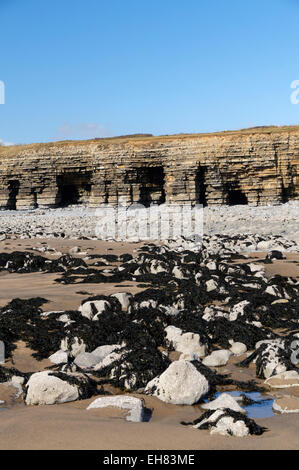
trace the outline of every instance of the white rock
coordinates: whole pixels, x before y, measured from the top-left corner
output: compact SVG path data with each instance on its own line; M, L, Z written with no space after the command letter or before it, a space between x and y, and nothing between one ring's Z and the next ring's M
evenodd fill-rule
M83 369L87 369L91 368L100 362L100 359L95 355L91 353L85 352L83 352L76 356L76 357L74 361L75 364L79 367Z
M121 346L116 344L112 345L105 345L97 347L96 349L92 351L92 353L93 355L98 357L98 362L102 361L103 359L113 352L121 348Z
M298 372L294 370L295 371L287 371L280 374L274 375L266 380L265 379L265 384L270 386L272 388L287 388L297 386L299 386L299 374Z
M87 410L98 408L113 407L117 407L117 408L129 410L129 412L126 417L126 421L138 422L142 422L144 417L144 409L143 405L142 400L132 396L118 395L119 396L103 397L98 398L91 403L87 408Z
M103 369L104 368L109 366L115 362L119 361L122 358L123 354L123 353L118 352L114 351L104 357L104 359L94 366L94 370L97 371L99 371Z
M241 355L247 352L247 348L245 344L240 342L237 342L233 343L230 349L231 352L235 355Z
M217 423L216 427L213 427L210 432L211 435L218 434L225 436L245 437L249 435L249 430L246 425L242 420L236 421L231 417L222 417Z
M218 350L214 351L208 356L203 359L202 363L207 366L212 367L216 367L226 365L229 359L232 355L232 352L228 350Z
M182 269L177 266L175 266L172 271L172 274L178 279L185 279L184 273L183 273Z
M232 321L236 321L239 316L244 314L244 310L246 306L250 304L250 302L246 300L245 300L236 304L230 309L229 316L229 320Z
M207 292L210 292L218 288L218 286L214 279L211 279L206 282L206 288Z
M218 398L208 403L201 405L202 408L212 410L223 409L228 408L233 410L237 412L246 413L246 411L240 406L235 398L230 395L226 393L222 393L222 394L218 396Z
M169 326L165 329L167 342L172 344L175 350L176 351L187 354L195 354L199 357L205 356L207 350L207 346L201 343L199 334L189 332L183 333L181 329L174 326Z
M80 306L78 310L81 312L82 316L83 316L91 320L94 319L92 320L98 319L99 315L105 311L109 305L108 301L104 300L96 300L94 301L90 301L86 302Z
M124 293L119 292L119 293L112 294L111 297L115 297L120 303L123 311L127 311L128 308L130 304L130 300L132 297L133 296L129 293L124 292Z
M27 405L46 405L62 403L77 400L79 396L78 386L72 385L65 381L57 377L49 375L51 371L44 371L42 372L34 373L30 378L26 385L27 389L27 393L25 401Z
M60 364L67 363L68 361L68 354L67 352L62 350L59 350L53 354L49 357L49 360L54 364Z
M198 402L201 397L207 394L209 390L209 384L207 380L196 368L190 361L179 360L172 363L160 376L156 377L148 383L145 389L145 393L154 395L164 402L179 405L192 405Z
M69 254L75 254L80 252L81 250L79 246L75 246L73 247L69 250Z
M299 399L298 397L290 396L283 396L285 397L280 397L275 400L272 405L273 409L274 410L278 412L283 414L290 413L299 413Z
M244 437L249 434L249 430L243 421L239 420L239 421L234 422L233 418L225 415L225 410L217 409L210 417L203 420L197 424L192 427L196 428L200 428L203 424L215 422L218 419L216 426L211 426L210 431L210 435L217 434L228 436ZM220 417L223 415L223 418Z
M248 265L250 269L251 272L254 273L262 271L265 271L265 269L263 265L254 263L249 263Z
M277 287L275 286L268 286L265 291L267 293L273 296L277 297L281 297L281 295Z
M77 337L73 337L72 341L67 337L62 340L61 339L60 349L69 353L70 356L75 357L86 350L86 346L83 340Z

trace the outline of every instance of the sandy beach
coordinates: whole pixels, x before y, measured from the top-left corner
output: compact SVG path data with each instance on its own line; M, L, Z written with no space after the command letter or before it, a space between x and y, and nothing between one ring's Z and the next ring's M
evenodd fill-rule
M180 406L164 403L155 397L132 394L143 399L146 407L152 410L152 416L149 422L139 423L130 423L124 420L124 412L109 408L105 409L85 410L94 398L64 404L47 406L25 406L20 399L14 399L14 388L4 385L0 387L0 400L6 400L5 408L0 409L0 449L210 449L298 449L299 433L298 415L275 415L269 418L257 418L255 422L270 429L261 436L253 436L242 438L218 436L211 436L208 431L201 431L180 425L181 420L192 421L200 415L201 411L198 405L192 406ZM43 311L56 310L77 309L86 294L79 294L82 290L91 294L108 294L121 291L135 293L143 289L132 282L126 282L116 285L104 284L64 285L53 282L58 274L38 273L20 274L3 271L0 275L0 306L3 306L13 298L45 297L49 302L43 305ZM99 254L110 253L114 254L129 253L133 254L140 244L102 242L90 240L51 240L50 245L65 254L76 244L84 252ZM35 372L51 366L50 360L37 361L23 342L19 342L11 360L7 360L5 366L16 368L23 372ZM299 279L299 253L286 253L286 260L276 260L270 265L266 265L266 273L269 277L276 274L287 275ZM48 240L8 240L1 242L1 251L11 252L17 249L21 251L43 246ZM230 373L234 378L244 380L256 379L253 364L247 369L236 368L234 360L224 367L218 368L220 373ZM248 260L241 259L237 262L247 263L265 258L265 253L251 253ZM292 394L299 397L299 386L291 389L282 389L275 393L280 396ZM123 393L115 389L113 393Z

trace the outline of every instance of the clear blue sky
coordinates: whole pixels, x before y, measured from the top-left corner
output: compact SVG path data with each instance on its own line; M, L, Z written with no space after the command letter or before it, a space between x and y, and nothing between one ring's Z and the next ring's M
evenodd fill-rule
M291 82L299 78L299 0L83 0L0 0L0 79L6 84L5 104L0 106L0 141L22 143L37 142L71 138L75 139L136 133L170 134L184 132L202 132L265 125L299 124L299 106L290 103Z

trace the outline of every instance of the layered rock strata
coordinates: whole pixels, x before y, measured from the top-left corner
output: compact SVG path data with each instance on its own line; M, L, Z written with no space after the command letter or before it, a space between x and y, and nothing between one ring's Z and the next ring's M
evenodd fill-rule
M259 205L276 204L298 198L299 181L298 177L299 157L299 127L267 128L211 134L152 137L146 136L38 144L24 146L0 147L0 209L49 208L81 203L93 208L106 203L114 205L121 200L127 204L138 202L148 206L152 203L202 204L206 205L239 204Z

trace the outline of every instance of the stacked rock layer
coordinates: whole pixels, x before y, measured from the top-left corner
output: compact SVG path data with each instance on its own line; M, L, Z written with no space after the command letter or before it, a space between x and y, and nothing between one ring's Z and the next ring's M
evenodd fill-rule
M138 202L147 206L152 203L189 204L201 203L205 205L238 204L260 205L275 204L298 198L299 128L266 128L214 134L167 136L159 137L143 136L38 144L0 148L0 209L48 208L81 203L93 208L106 203L114 205L121 200L127 204Z

